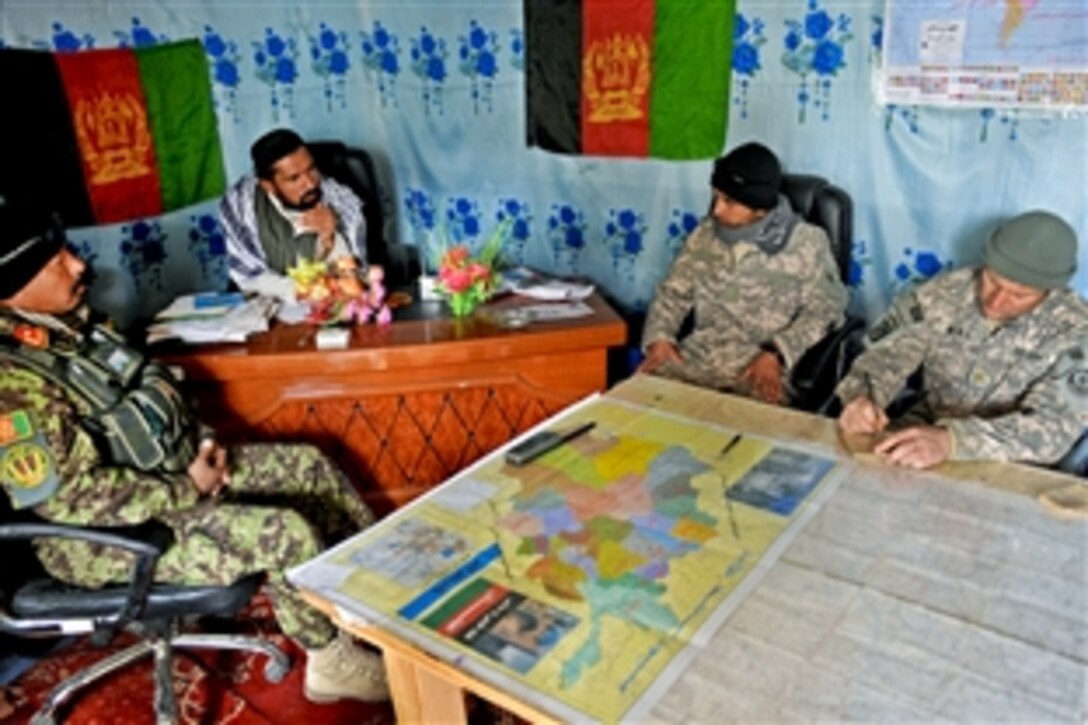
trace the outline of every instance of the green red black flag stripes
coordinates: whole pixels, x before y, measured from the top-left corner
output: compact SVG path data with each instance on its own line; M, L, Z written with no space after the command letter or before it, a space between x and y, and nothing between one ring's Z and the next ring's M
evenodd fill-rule
M721 151L726 137L735 0L525 0L528 144L563 153L692 159L716 157Z
M22 114L4 114L4 129L11 133L20 163L0 170L0 193L7 197L36 199L60 211L68 226L114 223L138 217L153 216L222 194L225 184L221 150L204 53L200 43L194 40L138 49L94 50L56 55L42 51L0 49L0 81L9 97L19 99Z

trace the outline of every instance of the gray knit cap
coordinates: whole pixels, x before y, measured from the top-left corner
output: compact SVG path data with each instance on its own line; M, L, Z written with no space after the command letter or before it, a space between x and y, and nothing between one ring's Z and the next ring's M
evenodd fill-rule
M1064 220L1047 211L1030 211L1013 218L995 229L986 244L984 259L986 266L1002 277L1033 288L1047 290L1063 288L1069 283L1077 269L1077 240L1075 232Z

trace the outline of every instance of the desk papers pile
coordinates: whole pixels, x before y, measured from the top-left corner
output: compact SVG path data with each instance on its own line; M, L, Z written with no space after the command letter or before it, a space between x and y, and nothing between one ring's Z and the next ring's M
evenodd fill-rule
M177 300L156 317L156 322L149 326L147 333L148 344L163 340L174 339L189 343L243 342L251 333L267 331L270 321L279 303L271 298L259 297L246 300L240 296L235 299L228 299L232 295L219 295L222 304L203 304L197 299L202 295L188 295Z

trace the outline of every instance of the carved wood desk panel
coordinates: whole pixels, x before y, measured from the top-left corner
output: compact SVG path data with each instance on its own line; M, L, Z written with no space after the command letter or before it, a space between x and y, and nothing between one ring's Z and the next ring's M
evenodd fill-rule
M506 330L479 314L464 321L444 318L437 303L418 304L397 312L395 323L385 328L370 325L353 329L348 350L315 350L313 328L305 325L277 325L243 344L206 346L170 352L164 359L184 369L187 391L194 395L200 416L227 441L293 441L314 443L337 461L378 514L383 514L417 496L480 457L574 401L607 386L607 348L626 342L625 324L600 296L590 298L593 316L554 322L536 322L520 330Z

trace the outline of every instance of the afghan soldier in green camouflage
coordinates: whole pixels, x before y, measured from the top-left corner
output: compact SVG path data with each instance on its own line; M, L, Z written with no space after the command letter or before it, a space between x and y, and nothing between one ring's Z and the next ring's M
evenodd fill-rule
M0 480L16 507L32 506L37 515L55 522L115 527L155 519L170 526L176 540L159 561L154 577L159 581L191 584L232 582L246 574L263 571L281 629L308 650L305 684L307 697L320 702L345 697L374 701L389 696L379 658L341 637L329 619L306 604L284 578L285 571L319 554L325 542L335 542L373 523L373 516L338 470L315 448L302 445L247 445L227 450L193 419L166 373L101 329L86 325L82 303L84 263L64 248L64 231L55 225L24 229L8 221L0 231L0 327ZM40 559L53 576L87 587L130 579L132 562L126 553L76 540L40 539L34 543ZM104 390L130 389L105 412L86 381L97 371L114 376ZM115 417L122 408L132 415Z
M825 231L801 220L780 193L781 171L777 158L767 148L755 143L743 145L716 162L712 180L714 195L712 214L691 233L658 291L649 311L643 335L645 358L640 370L715 389L747 394L773 404L787 403L789 372L800 358L833 327L841 323L847 298ZM694 313L694 331L678 343L676 339L687 316Z
M890 423L883 409L898 395L908 377L921 366L923 377L922 399L903 417L907 427L882 439L875 451L891 463L924 469L948 459L1018 460L1049 463L1059 460L1088 426L1088 303L1066 286L1076 270L1076 235L1064 221L1048 212L1028 212L999 227L988 240L983 268L948 272L898 299L868 335L872 346L858 358L836 391L845 405L839 424L849 433L879 433Z

